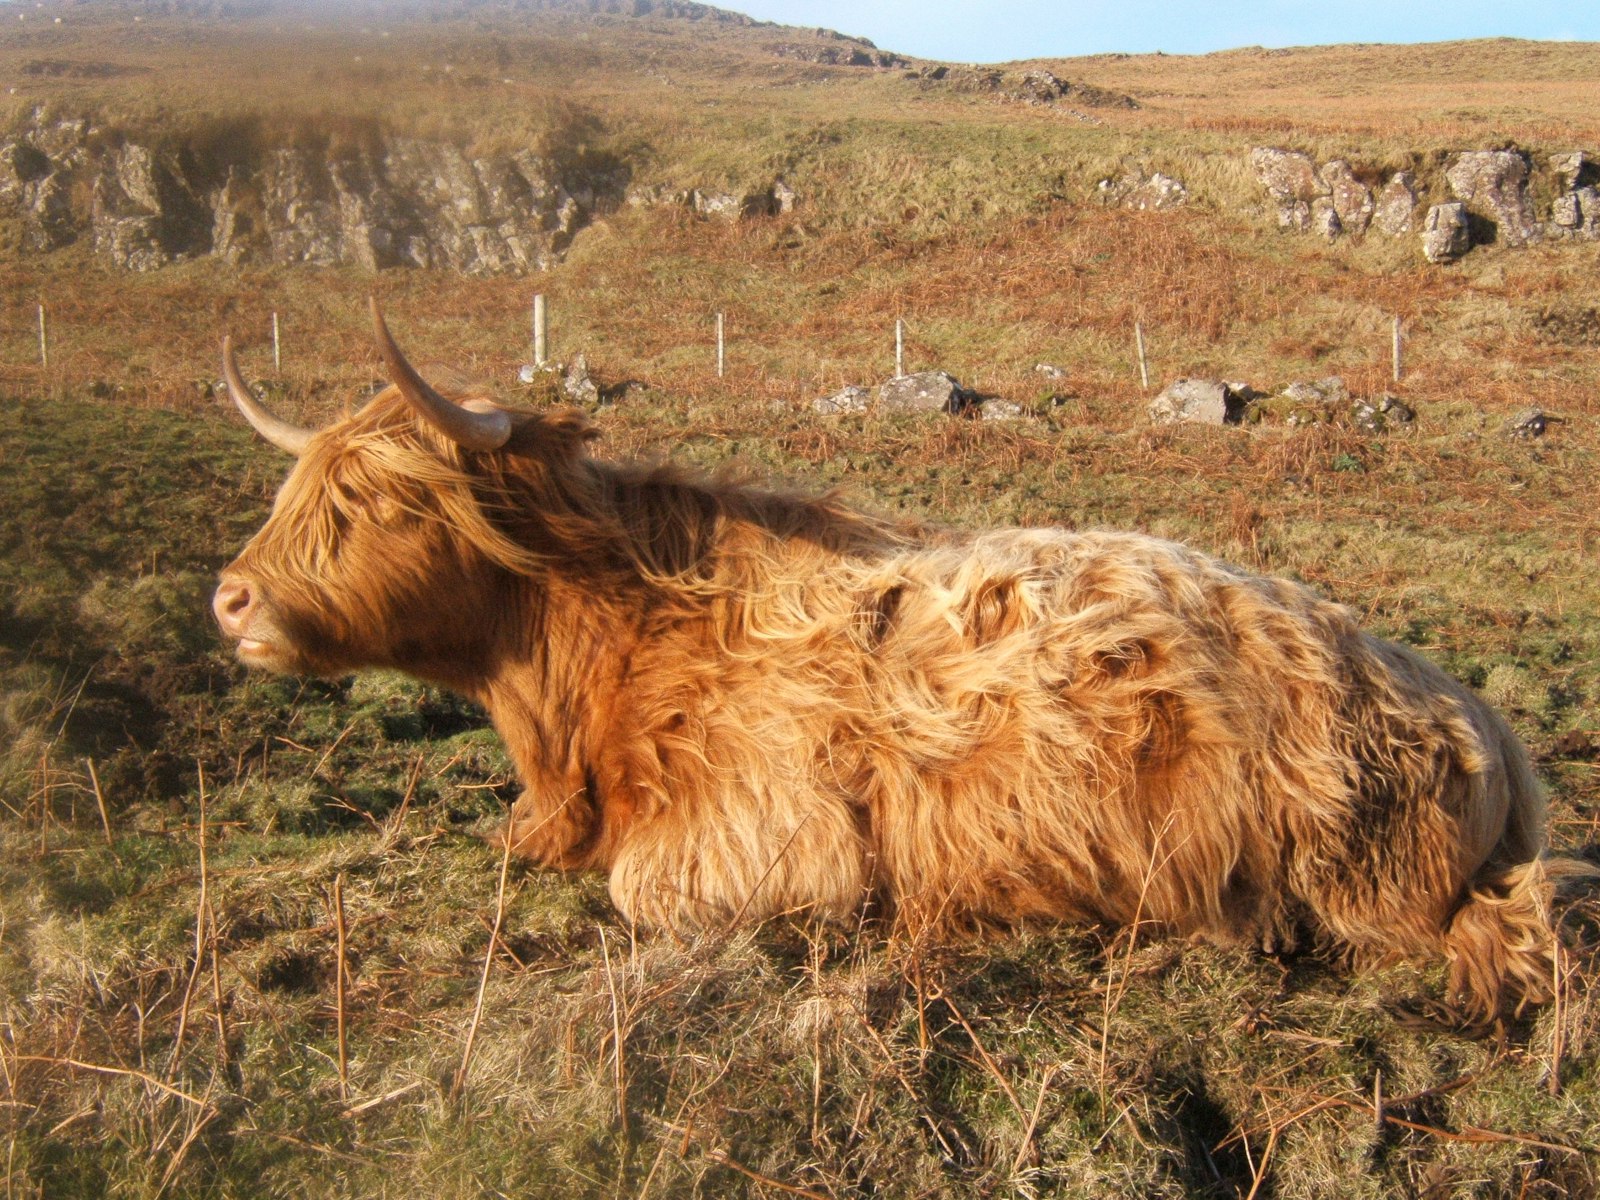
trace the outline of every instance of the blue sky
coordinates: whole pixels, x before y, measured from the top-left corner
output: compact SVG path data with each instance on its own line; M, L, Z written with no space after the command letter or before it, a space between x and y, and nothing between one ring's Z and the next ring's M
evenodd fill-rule
M1544 40L1600 41L1600 0L1324 0L1270 0L1242 5L1188 0L719 0L722 6L791 25L820 25L869 38L882 47L916 56L961 62L989 62L1113 52L1199 53L1255 45L1273 47L1354 42L1419 42L1502 36Z

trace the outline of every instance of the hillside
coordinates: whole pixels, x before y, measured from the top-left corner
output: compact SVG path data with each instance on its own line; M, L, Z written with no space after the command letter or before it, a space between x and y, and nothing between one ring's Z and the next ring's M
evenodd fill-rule
M1476 1041L1417 1022L1404 1003L1440 989L1440 973L1397 964L1357 974L1315 952L1283 957L1105 930L1043 928L937 949L795 920L683 942L626 928L598 879L511 869L480 841L519 788L483 713L445 692L381 674L327 683L247 675L220 644L207 607L216 572L261 523L285 469L215 392L223 334L284 416L317 423L360 403L379 376L365 305L377 293L407 351L515 403L581 402L603 433L596 453L753 472L943 524L1136 528L1308 583L1482 692L1523 736L1551 793L1553 843L1594 858L1600 807L1600 529L1591 495L1600 448L1600 119L1593 102L1600 46L1506 41L1050 59L986 68L921 61L837 32L772 26L684 0L351 3L337 21L310 0L49 0L0 14L0 900L0 1130L7 1196L629 1195L634 1196L1600 1196L1600 1021L1592 995L1600 909L1574 905L1561 1002ZM948 370L986 420L821 399L892 375L899 319L908 370ZM1232 381L1247 420L1226 427L1154 423L1149 402L1180 376ZM533 294L549 299L551 358L588 372L521 383ZM1438 263L1423 255L1427 214L1459 203L1462 244ZM727 329L726 373L716 373L716 314Z

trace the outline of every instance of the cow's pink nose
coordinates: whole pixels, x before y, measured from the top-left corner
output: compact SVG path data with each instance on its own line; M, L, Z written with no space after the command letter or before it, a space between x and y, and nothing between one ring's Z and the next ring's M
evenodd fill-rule
M213 611L220 627L226 635L240 639L245 636L254 602L254 597L248 585L240 580L224 580L216 591L213 602Z

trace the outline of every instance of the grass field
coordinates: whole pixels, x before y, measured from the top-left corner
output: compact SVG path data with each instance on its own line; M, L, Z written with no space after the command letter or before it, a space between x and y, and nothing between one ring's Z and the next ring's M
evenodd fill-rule
M0 213L0 1162L11 1196L1585 1196L1600 1195L1600 1018L1593 995L1600 909L1574 907L1561 1001L1485 1042L1419 1029L1393 1003L1440 987L1440 975L1401 965L1357 975L1311 954L1285 959L1109 931L1045 928L952 948L903 944L882 928L746 927L688 942L629 930L596 879L510 869L481 840L518 786L482 714L448 694L384 674L326 683L247 675L220 645L207 608L216 573L262 520L286 465L211 396L224 332L285 415L317 422L361 400L377 373L363 311L376 291L408 351L477 376L514 401L532 291L549 295L556 356L585 353L601 383L641 382L597 414L604 454L745 467L959 526L1029 523L1138 528L1310 583L1482 691L1526 738L1552 796L1553 843L1580 852L1600 842L1600 527L1592 497L1600 453L1594 244L1478 249L1453 268L1427 267L1410 240L1329 244L1276 232L1247 166L1252 144L1283 144L1437 179L1441 152L1516 141L1537 155L1596 146L1595 46L1493 43L1051 61L1056 73L1134 95L1143 107L1074 117L928 88L898 73L816 68L770 55L777 31L697 23L459 14L449 21L338 29L276 15L230 24L111 5L32 9L0 46L12 122L40 103L181 145L244 118L317 127L336 111L484 147L585 137L634 162L639 184L761 186L782 172L802 196L795 214L726 225L663 209L618 209L581 234L564 264L532 280L186 263L142 276L113 273L81 247L23 256L14 220ZM1414 426L1377 436L1347 423L1219 429L1151 428L1132 356L1132 324L1143 324L1158 379L1212 373L1267 389L1338 373L1358 395L1393 390L1419 413ZM810 398L890 373L896 316L908 322L908 360L1029 408L1017 423L811 414ZM1093 185L1130 158L1185 178L1197 198L1174 214L1102 209ZM1564 418L1539 440L1507 437L1507 418L1532 405ZM715 377L710 333L715 312L729 315L729 373ZM1390 320L1408 329L1406 378L1389 381ZM28 74L39 61L113 64L120 72ZM287 360L274 377L267 342L272 312L283 320ZM36 360L39 302L51 320L51 367Z

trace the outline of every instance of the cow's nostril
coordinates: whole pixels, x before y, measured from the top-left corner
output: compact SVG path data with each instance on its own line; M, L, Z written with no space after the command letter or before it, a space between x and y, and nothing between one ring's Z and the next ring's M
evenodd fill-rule
M228 581L220 585L214 597L213 609L219 623L226 632L236 635L241 633L253 600L249 586L239 581Z

